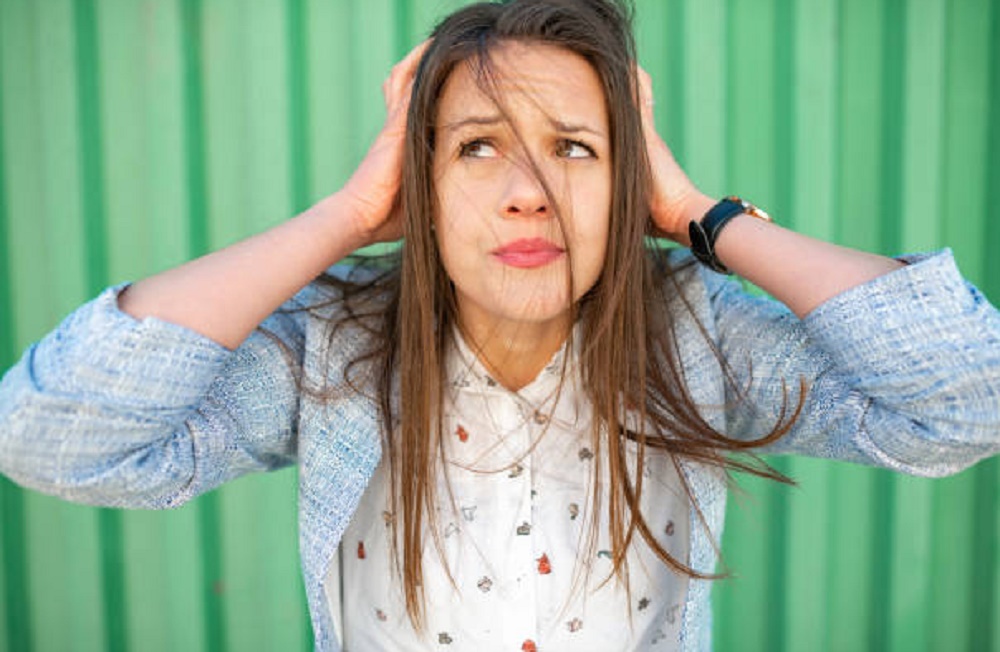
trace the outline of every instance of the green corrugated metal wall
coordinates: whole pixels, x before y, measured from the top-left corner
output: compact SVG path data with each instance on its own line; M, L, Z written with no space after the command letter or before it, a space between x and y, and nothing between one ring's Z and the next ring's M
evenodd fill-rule
M443 0L0 0L0 370L77 305L109 283L140 277L274 224L337 188L362 155L381 122L380 84L391 65L444 13L462 2ZM995 193L1000 186L1000 5L986 0L646 0L637 3L641 60L655 78L660 128L693 178L709 193L744 193L802 232L884 253L952 246L966 275L1000 301L1000 214ZM733 497L724 547L736 577L716 589L716 642L719 650L1000 650L1000 464L995 459L950 479L929 482L832 462L778 460L802 485L793 490L747 480L748 495ZM311 638L298 571L294 471L245 479L171 513L126 513L67 505L0 481L0 650L308 650Z

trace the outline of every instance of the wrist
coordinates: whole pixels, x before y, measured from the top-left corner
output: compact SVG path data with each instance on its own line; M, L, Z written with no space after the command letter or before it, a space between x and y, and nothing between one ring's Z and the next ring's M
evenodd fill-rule
M332 250L339 254L349 253L372 243L372 234L366 226L365 207L359 203L353 195L342 190L326 197L312 206L305 214L311 220L316 222L322 241L333 244Z
M696 192L684 202L680 213L681 219L678 225L678 232L675 236L674 239L683 246L690 247L691 243L689 235L691 222L701 222L709 210L716 204L718 200L702 193Z
M668 207L652 207L653 223L656 230L655 237L665 237L685 247L690 247L689 229L690 223L700 221L717 200L694 190L692 193L674 202ZM659 225L672 225L667 227Z

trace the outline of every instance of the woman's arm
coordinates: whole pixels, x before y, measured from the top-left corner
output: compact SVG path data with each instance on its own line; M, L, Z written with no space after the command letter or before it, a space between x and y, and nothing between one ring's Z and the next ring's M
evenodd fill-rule
M230 349L235 349L264 319L320 273L361 246L401 238L401 225L394 210L400 180L407 111L414 73L426 43L412 50L393 70L383 87L387 110L386 123L361 165L342 190L324 199L296 217L268 231L178 267L135 283L119 297L120 309L137 318L152 316L193 330Z
M0 379L0 471L23 485L71 500L102 506L171 508L244 473L269 470L293 463L297 459L302 366L325 350L327 335L316 332L327 318L302 309L331 299L309 281L359 245L399 238L401 229L392 211L398 188L409 90L420 47L394 68L384 87L388 113L386 124L364 161L343 190L270 231L123 289L113 287L69 316L58 328L27 350L20 361Z
M786 305L799 317L804 317L821 304L831 298L900 267L902 263L892 259L831 244L793 232L771 223L742 214L729 222L716 240L714 251L727 268L761 288ZM656 227L668 237L685 246L690 246L688 228L691 221L700 221L717 200L708 197L698 190L677 164L669 148L658 134L654 125L651 78L639 68L640 97L644 131L653 178L651 213Z
M276 313L263 323L273 338L258 329L234 352L188 329L154 318L138 321L117 309L118 288L111 288L67 317L60 326L26 351L21 360L0 379L0 472L23 486L76 502L115 507L172 508L229 480L249 472L272 470L296 461L298 397L295 370L304 355L308 315L304 311Z
M702 370L718 364L713 347L727 363L732 376L724 401L709 399L724 405L726 433L740 439L756 439L790 416L801 397L803 408L788 434L760 452L806 455L880 466L922 476L940 476L958 472L981 459L1000 453L1000 314L977 289L963 280L949 251L907 258L908 265L844 292L820 305L803 319L796 318L781 303L746 293L738 282L696 267L684 273L696 276L690 288L705 287L707 301L696 296L691 301L711 337L711 348L693 341L688 355L701 356L692 362L697 378L711 377Z
M715 253L728 269L758 286L783 303L799 317L803 318L824 302L844 292L901 267L902 263L897 260L820 241L743 213L731 220L716 240ZM682 242L688 246L687 224L701 219L717 200L698 194L691 199L681 221L684 234Z
M965 283L948 253L911 261L912 265L816 240L742 213L727 224L715 241L715 253L726 267L759 286L785 305L745 293L739 283L700 269L711 305L698 312L714 343L704 352L694 346L697 370L712 365L717 351L729 366L735 382L727 386L725 430L731 436L747 440L761 436L787 417L802 397L802 411L789 433L765 451L813 455L882 466L916 474L936 476L953 473L1000 450L1000 315L977 289ZM698 191L677 164L653 126L650 77L639 70L644 129L653 177L651 212L656 228L679 243L689 247L688 226L701 219L716 202ZM809 389L801 398L798 387Z

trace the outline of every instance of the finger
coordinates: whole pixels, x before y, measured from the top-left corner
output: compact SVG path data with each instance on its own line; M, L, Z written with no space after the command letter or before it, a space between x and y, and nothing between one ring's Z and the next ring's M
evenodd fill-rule
M645 69L638 65L636 65L636 70L637 78L639 83L640 93L646 95L651 95L652 91L652 80L650 75Z
M655 100L652 87L652 78L642 67L637 65L636 72L638 84L639 98L639 107L644 119L653 120L653 108L655 104Z
M431 43L431 39L427 39L413 48L406 56L393 67L383 86L387 107L398 101L409 89L415 76L418 65L423 55Z
M398 65L405 67L410 67L415 68L417 63L426 51L433 39L429 38L423 41L411 49L411 50Z

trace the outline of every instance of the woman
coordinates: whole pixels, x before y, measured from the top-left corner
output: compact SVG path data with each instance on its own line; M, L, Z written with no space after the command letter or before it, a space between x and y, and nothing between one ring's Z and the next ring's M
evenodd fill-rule
M947 254L896 261L817 242L773 225L743 201L706 198L686 179L652 125L650 81L637 67L626 10L607 0L515 0L458 10L396 68L385 85L388 120L365 160L343 189L272 231L125 288L112 288L71 316L6 375L0 393L0 469L22 484L73 500L112 506L171 508L244 473L299 464L302 561L318 650L336 649L335 620L346 649L705 649L711 646L708 596L724 509L726 469L739 468L782 479L752 458L726 456L746 449L811 454L932 475L954 472L1000 450L1000 318L978 292L964 284ZM385 272L341 269L322 284L312 279L359 247L404 237L398 264ZM747 277L784 304L749 298L709 267ZM653 233L693 247L701 263L645 244Z

